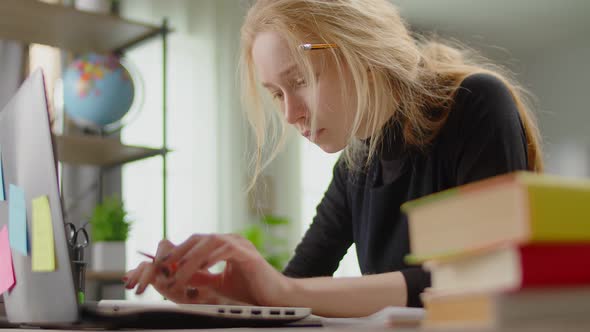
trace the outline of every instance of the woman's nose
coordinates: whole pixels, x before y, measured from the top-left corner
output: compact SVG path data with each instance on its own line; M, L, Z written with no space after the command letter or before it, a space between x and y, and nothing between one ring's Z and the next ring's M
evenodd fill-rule
M299 98L295 96L286 96L285 100L285 104L284 115L286 120L289 124L293 124L298 123L300 119L305 118L306 110L305 103Z

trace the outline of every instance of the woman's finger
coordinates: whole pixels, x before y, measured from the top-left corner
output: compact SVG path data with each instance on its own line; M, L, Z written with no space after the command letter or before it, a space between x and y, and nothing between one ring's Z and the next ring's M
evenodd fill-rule
M225 243L225 244L217 248L210 253L207 261L202 265L204 270L207 270L219 262L228 260L232 257L235 251L235 247L230 243Z
M210 267L221 261L231 257L234 261L244 261L257 257L251 253L258 254L254 246L248 241L239 235L231 234L223 234L221 235L213 235L209 238L214 242L201 246L196 246L181 258L180 262L189 262L192 264L196 265L201 269L205 269ZM218 256L223 252L229 253L229 257L225 257L221 260Z
M186 292L186 289L193 288L197 289L204 287L215 288L219 282L220 275L213 274L207 271L199 271L193 275L187 283L177 283L174 278L167 278L161 275L157 275L153 285L157 291L171 300L178 302L183 302L188 299L192 304L197 298L197 294L194 292Z
M139 280L144 270L149 263L147 262L142 262L137 268L133 270L128 272L127 277L128 275L128 280L125 287L128 289L132 289L135 287Z
M204 287L202 286L217 288L219 285L220 280L223 276L220 274L214 274L206 270L202 270L204 271L199 271L193 274L190 279L187 283L188 286L197 287Z
M250 241L246 239L242 236L237 234L227 234L223 236L232 240L227 243L231 243L235 250L235 255L231 256L234 261L246 261L250 260L255 259L260 255L258 251L254 245Z
M157 260L163 257L169 253L175 246L173 243L166 239L162 239L158 244L158 247L156 252L155 259Z
M184 283L189 275L185 276L187 270L186 267L182 268L184 264L190 261L190 265L201 264L199 259L197 259L197 262L192 261L193 259L190 253L195 252L206 252L207 248L214 244L213 236L206 236L208 237L203 237L198 241L194 243L191 249L181 257L179 262L175 258L171 258L170 260L160 264L162 266L161 269L164 275L168 277L178 279L177 277L180 269L181 279L180 283Z
M190 303L201 304L208 304L212 305L219 304L228 304L228 300L222 296L221 296L210 287L199 287L189 286L184 289L185 300Z
M173 251L175 247L173 243L166 239L159 241L158 247L154 261L157 271L155 272L163 274L166 277L170 277L174 273L176 269L176 264L161 263L162 259L168 255Z
M194 274L187 283L180 283L174 278L167 278L161 274L157 274L155 279L153 283L154 288L159 292L164 295L168 297L168 293L174 292L178 289L182 288L183 289L190 286L194 287L201 286L215 286L216 276L207 271L201 271Z
M167 287L170 280L169 278L160 273L157 273L155 279L153 283L154 288L160 293L163 294L167 291L168 287Z
M209 238L198 243L181 258L178 269L175 274L173 279L181 284L186 284L195 273L203 270L203 265L206 261L208 253L213 250L218 246L223 245L222 243L213 238Z
M165 296L169 299L177 303L205 303L205 300L201 298L201 293L198 288L206 288L205 286L199 287L192 285L175 283L175 282L170 283L170 281L166 278L158 277L154 285L154 286L161 294Z
M137 272L136 273L137 268L135 269L134 269L127 271L124 275L122 279L124 283L126 288L129 283L130 280L134 277Z
M224 240L221 236L217 235L212 235L205 238L196 244L180 258L179 263L179 268L182 268L184 264L188 263L192 266L202 270L202 266L207 260L209 252L220 246L224 244Z
M156 260L156 264L168 264L177 263L180 258L195 245L207 235L193 234L186 240L182 243L172 249L166 254Z
M250 260L257 259L258 251L252 249L251 243L241 237L229 235L214 235L196 245L183 256L180 261L180 266L175 276L175 280L181 283L186 283L192 275L199 271L206 271L214 265L222 261L231 260L238 263Z
M168 299L174 302L179 303L187 303L185 296L185 287L181 288L182 287L172 287L174 288L166 289L158 289L159 293L166 297Z
M137 283L137 287L136 294L139 295L143 293L149 284L151 284L155 279L156 271L155 267L153 263L146 263L141 275Z

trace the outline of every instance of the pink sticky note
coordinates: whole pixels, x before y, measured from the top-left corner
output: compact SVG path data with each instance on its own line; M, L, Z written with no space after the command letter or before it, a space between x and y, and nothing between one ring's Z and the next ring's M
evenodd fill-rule
M15 279L13 267L12 256L10 249L9 238L7 228L5 224L0 231L0 294L1 294L8 290L12 289L15 283Z

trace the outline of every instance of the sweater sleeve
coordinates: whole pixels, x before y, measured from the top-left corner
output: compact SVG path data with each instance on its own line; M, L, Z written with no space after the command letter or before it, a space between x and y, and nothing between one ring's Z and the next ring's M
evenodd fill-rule
M431 277L429 272L424 270L422 267L412 267L400 271L405 279L407 291L407 298L406 307L423 307L423 304L421 300L420 295L425 289L431 286Z
M317 209L317 214L302 240L296 248L294 257L290 261L283 272L286 276L301 278L305 277L330 276L337 270L340 261L353 241L350 209L347 203L346 186L346 172L340 159L336 164L333 171L333 179Z

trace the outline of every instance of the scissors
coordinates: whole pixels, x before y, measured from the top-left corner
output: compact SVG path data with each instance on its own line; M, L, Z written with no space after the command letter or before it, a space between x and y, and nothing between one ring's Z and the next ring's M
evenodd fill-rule
M67 222L65 226L67 233L68 239L68 243L71 249L78 249L87 247L89 244L89 237L85 227L87 223L86 223L81 227L77 229L73 223Z

